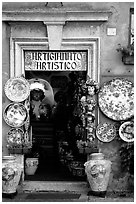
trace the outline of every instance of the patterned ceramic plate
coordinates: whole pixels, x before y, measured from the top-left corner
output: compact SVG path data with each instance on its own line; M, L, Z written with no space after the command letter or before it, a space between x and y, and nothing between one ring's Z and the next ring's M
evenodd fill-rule
M113 124L103 123L104 124L99 124L96 129L96 135L99 140L103 142L110 142L115 138L116 134L116 129L114 125Z
M5 121L9 126L14 127L21 127L26 122L27 116L28 114L26 109L24 105L20 103L10 103L5 109L3 113L3 116Z
M119 134L122 140L126 141L127 142L133 142L134 140L134 122L130 121L126 121L128 122L124 122L120 127L119 130Z
M99 93L98 94L98 100L99 106L101 110L105 115L111 119L118 121L121 120L126 120L130 118L134 115L134 86L132 82L125 79L119 78L117 78L105 83L104 84L100 89Z
M17 102L21 102L23 101L29 96L30 92L30 86L28 82L25 78L21 77L13 77L15 78L10 78L6 83L4 88L6 96L12 101Z
M12 145L12 144L16 145L14 144L18 145L21 145L22 143L23 141L24 143L24 133L22 129L18 128L13 128L11 129L10 129L7 135L7 140L8 144Z

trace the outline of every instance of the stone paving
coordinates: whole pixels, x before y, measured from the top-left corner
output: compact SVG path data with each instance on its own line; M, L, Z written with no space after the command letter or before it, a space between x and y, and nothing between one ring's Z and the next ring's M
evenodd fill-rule
M81 197L80 195L79 199L48 199L41 199L37 197L36 199L27 199L27 196L32 192L20 192L13 198L4 198L3 197L2 202L128 202L134 202L134 195L132 193L128 195L115 195L109 194L111 195L107 195L104 197L92 196L88 196L88 195L81 192ZM42 192L37 192L37 193L38 194ZM44 193L44 192L41 193L45 194ZM75 193L77 193L76 191Z
M23 186L20 185L18 189L18 194L13 198L2 198L2 202L129 202L134 202L134 193L120 192L115 193L111 192L107 192L105 197L91 196L93 195L89 194L90 189L86 184L86 182L78 183L74 182L76 183L66 182L68 183L62 182L48 182L44 183L38 182L32 183L34 182L24 182ZM37 195L43 193L44 195L45 191L46 193L55 192L61 193L66 192L64 193L69 192L74 193L81 194L79 198L80 199L61 199L61 198L54 200L56 199L41 199L40 196L35 199L28 199L28 195L32 193L37 193ZM46 189L46 192L45 190L42 189Z

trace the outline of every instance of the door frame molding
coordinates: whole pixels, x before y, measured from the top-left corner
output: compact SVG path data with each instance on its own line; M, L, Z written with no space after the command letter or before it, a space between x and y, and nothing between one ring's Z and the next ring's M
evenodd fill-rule
M10 77L17 77L22 75L25 76L24 61L24 51L27 50L49 50L49 44L47 36L42 38L10 38ZM63 38L62 41L61 46L61 50L73 50L71 49L78 50L88 50L88 70L87 74L94 80L99 83L100 83L100 37L76 37L68 38L70 37L66 38ZM96 126L99 122L99 110L95 112L96 118Z
M42 38L10 38L10 77L15 77L23 75L25 76L24 61L24 51L27 50L49 50L49 44L47 36ZM92 78L99 83L100 79L100 38L98 37L76 37L72 38L64 38L62 39L61 50L73 50L71 49L78 50L88 50L88 75Z

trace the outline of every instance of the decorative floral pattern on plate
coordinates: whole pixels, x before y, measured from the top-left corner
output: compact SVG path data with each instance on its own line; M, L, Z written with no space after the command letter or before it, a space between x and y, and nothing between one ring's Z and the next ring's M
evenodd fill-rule
M134 122L130 121L126 121L128 122L124 122L120 127L119 130L119 134L122 140L126 141L127 142L133 142L134 140Z
M110 142L115 138L116 134L116 127L112 124L105 123L101 124L101 122L97 127L96 131L96 135L99 140L103 142Z
M116 78L112 80L105 83L104 84L100 89L99 93L98 94L98 100L99 106L101 110L105 115L111 119L118 121L121 120L126 120L130 118L134 115L134 86L132 82L127 80L128 79L120 78Z
M14 78L10 78L6 83L4 88L6 96L12 101L17 102L21 102L25 100L26 100L30 93L30 87L29 83L25 78L21 77L12 77Z
M24 105L20 103L10 103L5 109L3 115L5 121L9 126L18 128L19 127L23 126L26 121L27 117L28 114L26 109Z
M14 145L18 145L16 146L21 145L22 145L23 142L24 144L24 131L22 129L18 128L13 128L11 129L10 129L7 135L7 141L10 146Z

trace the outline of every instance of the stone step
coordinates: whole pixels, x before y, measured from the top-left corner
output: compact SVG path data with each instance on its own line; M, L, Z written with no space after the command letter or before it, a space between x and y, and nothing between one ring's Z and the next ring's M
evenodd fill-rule
M87 182L80 182L82 181L77 182L73 182L57 181L58 182L54 181L24 181L23 184L23 191L28 192L28 191L32 192L34 191L38 192L53 191L72 191L85 193L89 190Z

